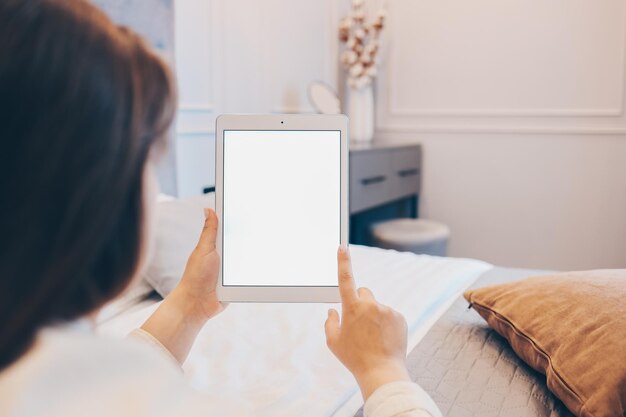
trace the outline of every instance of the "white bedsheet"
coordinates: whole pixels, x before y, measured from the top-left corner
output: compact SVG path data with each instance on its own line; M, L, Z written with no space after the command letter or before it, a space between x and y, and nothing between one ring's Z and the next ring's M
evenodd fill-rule
M240 398L257 410L256 416L351 416L362 404L357 385L352 377L331 354L326 347L323 327L329 304L231 304L223 313L208 322L200 335L184 367L187 377L192 385L202 391L228 393L230 398ZM371 288L378 300L401 312L406 317L409 328L409 350L411 350L453 300L491 266L483 262L472 260L423 256L352 245L351 250L357 285ZM158 305L153 303L145 303L104 323L98 328L101 333L122 337L141 324ZM209 415L224 415L217 402Z

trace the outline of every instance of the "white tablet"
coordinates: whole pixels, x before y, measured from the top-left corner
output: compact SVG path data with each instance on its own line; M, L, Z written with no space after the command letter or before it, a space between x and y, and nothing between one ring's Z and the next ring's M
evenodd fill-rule
M347 119L344 115L222 115L216 121L216 211L220 220L216 247L222 258L217 290L219 300L233 302L339 302L336 253L340 244L348 244L348 144Z

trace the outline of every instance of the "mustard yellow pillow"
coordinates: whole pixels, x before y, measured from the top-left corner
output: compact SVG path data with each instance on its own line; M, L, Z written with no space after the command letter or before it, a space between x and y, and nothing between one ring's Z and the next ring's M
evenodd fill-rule
M531 278L515 282L467 291L464 295L471 305L488 323L494 330L507 339L518 356L534 369L546 375L548 388L578 417L626 417L626 270L600 270L595 271L565 273Z

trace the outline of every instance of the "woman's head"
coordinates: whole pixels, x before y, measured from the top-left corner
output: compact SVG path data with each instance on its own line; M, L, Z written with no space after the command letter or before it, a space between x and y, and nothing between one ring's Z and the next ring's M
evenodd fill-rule
M168 69L133 32L114 25L98 10L83 0L3 0L0 4L0 361L0 368L5 367L28 348L38 328L55 321L72 319L90 312L123 290L137 270L141 253L144 172L152 149L161 141L171 122L175 107L172 81Z

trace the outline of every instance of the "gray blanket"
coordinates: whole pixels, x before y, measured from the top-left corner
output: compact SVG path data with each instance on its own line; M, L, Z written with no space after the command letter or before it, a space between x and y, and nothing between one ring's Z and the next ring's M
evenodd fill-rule
M468 309L468 304L461 296L437 322L424 338L408 355L407 363L411 377L429 393L446 417L572 417L571 413L547 389L544 376L534 371L518 358L505 340L492 330L476 312ZM511 281L540 273L536 271L495 268L479 278L473 287L479 287ZM362 417L362 409L355 416Z

